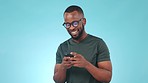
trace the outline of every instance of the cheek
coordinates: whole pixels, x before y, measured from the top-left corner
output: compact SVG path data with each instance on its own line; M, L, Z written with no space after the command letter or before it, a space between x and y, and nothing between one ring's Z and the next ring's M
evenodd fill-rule
M71 34L71 31L68 29L66 29L69 34Z
M80 25L78 29L80 32L83 28L83 25L81 23L81 27Z
M71 31L69 29L65 29L69 32Z

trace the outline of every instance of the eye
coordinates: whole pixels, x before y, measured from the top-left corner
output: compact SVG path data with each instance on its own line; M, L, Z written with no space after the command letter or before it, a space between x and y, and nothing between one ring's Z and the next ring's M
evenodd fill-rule
M71 24L75 27L79 26L78 25L78 22L76 21L75 21Z
M70 24L69 23L65 23L62 25L66 28L69 28L70 26Z
M66 23L66 27L69 28L70 26L70 24L68 23Z

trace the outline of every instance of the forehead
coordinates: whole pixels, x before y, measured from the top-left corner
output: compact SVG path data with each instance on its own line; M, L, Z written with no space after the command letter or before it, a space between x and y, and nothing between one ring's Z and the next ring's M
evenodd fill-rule
M81 14L76 11L72 11L74 12L66 13L64 15L64 19L65 21L76 20L80 20L78 19L82 18L82 14Z

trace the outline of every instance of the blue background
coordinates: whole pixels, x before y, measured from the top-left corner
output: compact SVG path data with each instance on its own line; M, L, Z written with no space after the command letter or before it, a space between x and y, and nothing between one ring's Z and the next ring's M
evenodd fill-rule
M84 11L86 19L87 17L86 31L90 34L103 38L109 48L111 54L111 58L113 67L113 75L111 83L144 83L148 82L148 51L148 5L148 0L96 0L92 1L68 0L0 0L0 83L54 83L53 79L53 74L55 62L55 54L59 44L71 37L69 35L62 25L63 21L63 13L66 8L71 5L74 4L81 6Z

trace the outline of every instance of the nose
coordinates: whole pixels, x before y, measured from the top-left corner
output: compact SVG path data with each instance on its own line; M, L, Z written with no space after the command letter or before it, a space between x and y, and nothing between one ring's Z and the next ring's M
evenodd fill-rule
M69 28L69 30L74 30L75 27L72 26L72 24Z

